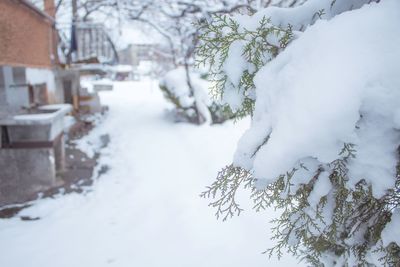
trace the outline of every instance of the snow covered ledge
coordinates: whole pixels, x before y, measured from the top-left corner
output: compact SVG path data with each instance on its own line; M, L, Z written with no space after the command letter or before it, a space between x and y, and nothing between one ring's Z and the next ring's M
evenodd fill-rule
M64 116L72 111L72 106L69 104L59 104L55 105L46 105L38 107L38 113L30 114L21 114L8 117L0 120L0 125L8 128L11 140L13 141L37 141L38 137L42 141L54 140L59 135L62 133L64 126ZM24 126L31 126L29 131L22 130ZM37 126L34 132L32 129L33 126Z

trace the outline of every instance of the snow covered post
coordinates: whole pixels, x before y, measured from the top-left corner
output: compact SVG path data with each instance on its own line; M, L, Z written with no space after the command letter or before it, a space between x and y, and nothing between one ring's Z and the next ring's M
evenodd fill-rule
M284 249L315 266L395 266L400 260L399 152L400 140L400 79L398 72L400 65L400 29L400 2L395 0L378 1L362 0L308 0L303 5L290 8L269 7L252 15L220 16L202 25L202 46L198 49L204 65L211 64L210 72L215 82L214 92L238 114L252 115L252 125L239 142L233 163L222 170L213 184L201 195L215 199L210 205L217 209L217 215L225 219L243 211L235 199L236 192L242 186L251 188L255 209L260 211L270 207L280 210L281 215L272 221L276 224L273 229L276 246L267 250L268 254L281 256Z

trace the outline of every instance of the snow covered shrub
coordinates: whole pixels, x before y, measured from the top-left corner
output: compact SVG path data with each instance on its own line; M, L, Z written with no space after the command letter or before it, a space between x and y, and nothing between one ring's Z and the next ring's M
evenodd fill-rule
M214 21L202 23L202 44L198 51L201 63L212 65L210 72L215 81L214 92L238 114L252 114L252 125L239 141L233 164L223 169L215 181L202 196L215 199L210 205L217 208L217 215L225 219L242 211L234 196L240 187L251 188L256 211L271 207L281 210L281 216L273 220L276 245L265 252L281 256L284 249L315 266L394 266L400 262L400 183L399 173L400 119L400 0L309 0L300 6L292 8L269 7L250 16L241 15L216 17Z
M171 102L174 106L173 115L177 121L186 121L200 124L205 123L221 123L232 117L232 114L222 106L210 99L209 92L209 82L203 78L200 74L192 71L188 75L184 67L179 67L168 72L160 81L159 86L167 100Z

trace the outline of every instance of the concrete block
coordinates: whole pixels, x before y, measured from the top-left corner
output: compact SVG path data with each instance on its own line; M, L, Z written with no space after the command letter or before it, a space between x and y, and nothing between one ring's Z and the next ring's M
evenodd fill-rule
M55 153L53 148L46 148L42 149L0 149L0 206L15 203L27 201L36 197L37 193L48 189L56 185L56 180Z

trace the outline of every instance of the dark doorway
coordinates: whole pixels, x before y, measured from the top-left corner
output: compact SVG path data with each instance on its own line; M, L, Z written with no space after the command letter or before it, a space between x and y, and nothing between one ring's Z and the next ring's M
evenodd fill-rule
M63 81L64 97L64 102L69 104L73 104L72 84L72 81L70 80L65 80Z

